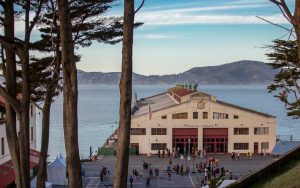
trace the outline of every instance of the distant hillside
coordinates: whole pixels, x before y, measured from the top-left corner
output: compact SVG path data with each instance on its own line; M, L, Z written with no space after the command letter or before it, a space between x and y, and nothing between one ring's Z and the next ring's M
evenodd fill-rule
M223 85L230 84L234 85L245 84L267 84L271 82L276 71L269 66L262 62L245 60L216 66L200 67L196 67L182 73L178 74L165 75L159 76L154 75L146 76L134 73L133 74L133 83L136 84L146 85L147 84L165 84L188 83L195 83L211 85L216 85L218 84ZM78 78L79 84L118 84L120 77L120 72L101 73L103 72L90 72L78 71Z

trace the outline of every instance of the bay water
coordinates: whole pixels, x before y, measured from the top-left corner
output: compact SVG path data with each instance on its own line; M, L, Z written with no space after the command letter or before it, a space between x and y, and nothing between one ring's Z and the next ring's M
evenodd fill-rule
M85 158L89 156L90 150L91 146L94 152L99 147L101 147L107 138L118 126L119 115L119 89L118 85L79 85L78 113L79 133L79 143L80 157ZM277 117L277 134L284 135L293 135L293 139L300 140L300 119L294 119L286 116L286 111L283 104L278 99L273 97L274 94L268 93L265 85L199 85L198 90L215 96L220 100L251 109L273 115ZM65 151L63 129L63 98L62 95L56 98L52 106L51 113L49 152L49 161L55 159L57 155L61 153L65 156ZM174 86L166 85L135 85L132 90L137 93L138 99L164 92L169 88ZM37 115L37 149L40 150L41 132L41 122L42 114L38 110Z

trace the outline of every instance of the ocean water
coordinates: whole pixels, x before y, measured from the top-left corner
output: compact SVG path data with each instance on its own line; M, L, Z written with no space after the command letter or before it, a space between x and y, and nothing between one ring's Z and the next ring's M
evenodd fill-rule
M80 157L83 158L89 156L90 146L96 151L98 146L102 146L107 137L115 130L118 125L119 91L119 87L116 85L79 85L79 107L78 111L79 125L79 143ZM283 104L266 91L267 86L257 85L208 85L202 86L198 86L198 90L204 92L217 96L217 99L273 115L277 117L277 134L284 135L293 135L294 139L300 140L300 120L291 118L286 116L286 112ZM52 106L50 129L49 160L53 160L60 153L65 154L63 130L63 123L62 96L58 96ZM166 85L137 85L133 87L133 91L136 92L139 98L145 97L164 92L172 86ZM40 149L41 125L41 113L37 112L37 148Z

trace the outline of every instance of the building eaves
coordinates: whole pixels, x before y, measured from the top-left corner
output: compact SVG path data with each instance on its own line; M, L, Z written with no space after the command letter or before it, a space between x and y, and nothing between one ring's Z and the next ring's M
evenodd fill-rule
M247 108L232 104L222 101L218 100L216 102L222 105L223 105L239 109L245 111L252 113L253 113L264 116L265 117L271 118L275 118L277 117L269 114L268 114L260 112Z

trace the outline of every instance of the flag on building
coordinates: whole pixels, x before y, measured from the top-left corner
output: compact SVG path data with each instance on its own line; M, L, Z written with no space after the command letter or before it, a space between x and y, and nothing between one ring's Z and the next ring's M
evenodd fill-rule
M152 113L151 108L149 103L148 108L148 117L150 121L152 117Z

